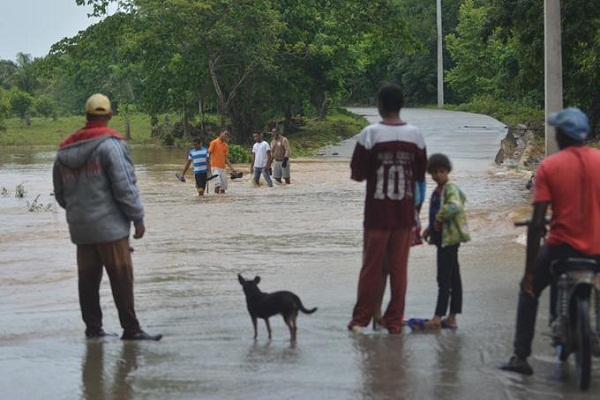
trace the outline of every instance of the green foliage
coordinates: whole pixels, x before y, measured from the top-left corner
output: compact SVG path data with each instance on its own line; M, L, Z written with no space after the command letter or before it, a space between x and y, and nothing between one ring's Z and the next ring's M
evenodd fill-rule
M51 117L56 118L57 114L58 108L56 101L50 97L46 95L42 95L34 99L34 108L38 115L45 117Z
M133 14L117 13L106 18L100 23L93 25L73 38L66 38L52 46L47 62L47 68L57 79L56 83L62 102L61 106L66 109L69 113L80 114L87 98L91 94L99 92L107 95L111 100L114 110L118 111L120 103L130 103L136 97L140 78L137 72L136 65L131 63L121 52L128 39L130 31L134 25Z
M97 66L108 66L109 71L122 71L112 76L127 77L135 100L151 115L172 111L182 112L186 121L206 107L218 106L222 118L221 127L228 123L237 136L247 137L279 113L284 115L288 127L292 118L299 114L312 113L324 119L330 106L341 100L347 93L346 81L360 75L365 68L386 58L378 54L400 54L411 51L413 44L405 22L397 16L402 15L397 0L320 1L316 0L297 1L163 0L76 0L79 5L92 5L95 15L104 15L108 4L116 2L128 17L113 15L100 22L106 27L91 27L74 39L67 39L53 49L53 55L59 60L67 82L103 82L105 76L94 77ZM128 20L125 24L115 24L115 19ZM64 85L76 90L75 85Z
M229 158L232 163L237 164L250 163L252 159L252 154L251 149L246 146L243 146L235 144L229 144Z
M306 123L298 132L287 136L291 143L294 157L303 156L314 156L317 150L328 145L336 144L357 135L368 123L363 117L359 117L345 111L336 111L325 120L314 119L305 121Z
M182 122L182 138L173 133L173 143L188 139L194 131L194 121L205 119L207 113L220 116L217 126L230 128L240 144L250 144L251 133L276 120L290 133L297 129L296 121L307 117L326 118L332 106L348 102L374 105L374 93L382 84L391 82L403 85L408 104L434 104L437 96L436 9L434 1L412 0L276 0L74 0L78 5L86 6L92 14L105 18L71 38L66 38L53 46L50 54L42 59L32 59L28 54L19 54L15 62L0 59L0 87L9 90L16 88L34 97L34 112L40 115L81 115L84 102L91 93L102 92L109 96L117 113L144 112L151 116L175 113ZM480 104L486 99L539 109L543 106L543 1L505 0L442 0L442 12L445 41L446 103ZM563 35L564 103L580 107L587 111L594 127L600 121L600 7L590 0L561 0ZM0 130L6 108L0 91ZM133 123L134 141L148 141L150 136L137 134ZM119 11L107 17L107 6L117 5ZM27 118L21 104L12 113ZM56 100L56 110L51 114L49 99Z
M0 132L5 131L6 127L5 121L8 117L10 112L10 101L9 96L7 91L0 87Z
M16 84L16 73L18 70L18 66L13 61L5 60L0 60L0 88L9 89Z
M455 33L449 34L446 37L448 51L456 65L446 73L446 80L451 88L455 90L462 98L468 100L478 96L494 95L500 98L508 93L503 91L505 78L503 66L509 62L511 53L510 43L503 43L497 39L494 32L485 36L490 11L490 7L476 6L475 0L466 0L460 7L458 24Z
M513 125L523 124L531 128L536 129L543 128L544 124L544 111L541 109L513 101L499 100L492 96L479 96L474 98L469 102L456 107L449 106L448 108L460 111L465 111L487 115L492 117L509 125Z
M28 93L21 90L13 86L9 93L9 99L12 112L18 116L24 121L28 120L30 115L34 100L33 96Z
M508 72L506 81L511 85L511 93L503 92L503 98L512 94L513 98L527 98L527 102L532 103L541 108L544 102L544 51L543 1L489 0L485 2L491 5L490 17L488 22L489 32L496 28L499 38L505 43L511 43L513 60L511 64L503 66ZM593 128L600 122L600 61L597 55L600 50L598 32L600 25L600 9L595 2L584 0L561 0L562 55L564 98L564 105L578 106L587 111Z

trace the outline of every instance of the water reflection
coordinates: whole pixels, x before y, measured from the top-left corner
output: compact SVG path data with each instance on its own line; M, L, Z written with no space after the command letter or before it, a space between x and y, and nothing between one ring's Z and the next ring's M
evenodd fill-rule
M244 365L250 370L259 370L265 366L276 364L287 365L296 363L299 358L299 350L296 349L296 343L292 342L283 346L279 342L274 345L271 339L264 343L259 343L256 339L253 344L249 347Z
M360 355L359 367L362 372L362 382L361 399L395 399L406 398L403 388L412 379L409 372L410 362L404 352L404 340L402 335L361 335L356 337L354 344Z
M105 362L106 359L111 359L110 354L106 354L105 343L101 340L88 340L86 343L86 351L84 361L82 367L82 383L81 398L84 400L97 400L110 399L129 400L134 398L135 392L131 383L132 381L130 374L138 368L139 344L134 342L130 342L122 343L120 355L110 361Z
M463 371L462 358L463 349L462 344L462 337L449 331L450 335L440 334L435 347L437 363L438 367L435 372L437 378L434 391L435 398L445 399L454 398L460 398L461 389L464 384L460 378L459 371Z

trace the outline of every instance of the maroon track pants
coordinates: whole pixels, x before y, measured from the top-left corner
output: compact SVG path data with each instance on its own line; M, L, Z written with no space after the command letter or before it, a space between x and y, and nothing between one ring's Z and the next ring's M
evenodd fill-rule
M407 265L411 240L411 228L391 230L365 230L363 248L363 262L359 277L357 296L357 301L353 311L352 319L348 326L350 330L354 325L364 326L368 325L374 313L378 312L381 304L381 289L384 272L384 262L386 255L389 262L389 272L391 295L390 301L383 316L383 325L392 333L401 332L404 316L406 290L407 286Z

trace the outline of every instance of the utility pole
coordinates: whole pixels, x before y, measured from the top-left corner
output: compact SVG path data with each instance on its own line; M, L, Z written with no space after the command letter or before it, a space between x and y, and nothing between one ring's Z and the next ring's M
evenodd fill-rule
M561 30L561 19L560 0L544 0L544 35L545 59L544 63L545 81L545 120L547 121L549 114L563 109L562 57ZM545 122L545 150L547 156L558 151L558 147L555 137L555 129Z
M444 108L444 84L443 80L444 78L443 65L443 40L442 19L442 15L441 0L437 0L437 68L437 86L438 108Z

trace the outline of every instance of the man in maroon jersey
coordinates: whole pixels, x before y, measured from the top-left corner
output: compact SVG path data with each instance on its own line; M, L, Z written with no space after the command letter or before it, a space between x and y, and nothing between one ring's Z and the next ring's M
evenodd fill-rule
M359 277L357 299L348 329L356 332L369 324L379 301L384 259L388 259L391 294L391 298L381 322L390 333L401 333L403 325L407 279L407 265L415 210L415 206L420 205L425 195L425 177L427 158L425 141L420 129L408 123L400 118L400 111L404 104L402 89L394 85L388 85L380 88L378 92L378 108L382 121L367 126L360 134L351 161L351 178L356 181L367 180L364 215L363 262Z

